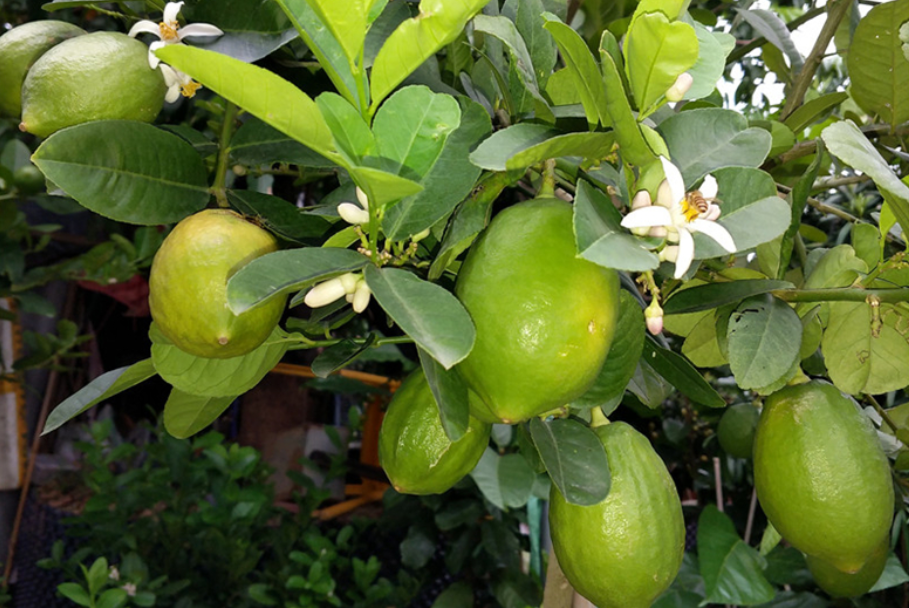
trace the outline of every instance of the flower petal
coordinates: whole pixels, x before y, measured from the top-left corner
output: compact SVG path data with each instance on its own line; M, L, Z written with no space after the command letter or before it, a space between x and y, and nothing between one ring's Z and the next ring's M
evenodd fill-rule
M672 225L672 219L669 210L661 206L650 206L635 210L626 215L621 222L621 225L626 228L632 228L662 226L668 226Z
M165 101L168 103L173 103L177 101L180 97L181 93L181 86L178 84L169 87L165 96Z
M669 160L662 156L660 158L664 171L665 177L668 182L671 196L671 200L669 204L663 206L678 205L686 195L685 185L681 174L678 168Z
M692 235L686 230L679 230L679 247L676 260L674 278L679 279L683 277L688 270L694 258L694 243Z
M361 281L358 286L353 296L353 302L352 300L353 310L357 313L361 313L366 309L370 301L371 291L365 281Z
M721 214L721 210L719 206L712 203L708 205L708 210L701 215L701 219L710 221L714 221L719 218Z
M187 25L178 30L178 37L180 41L187 37L202 36L202 37L215 36L220 36L224 34L222 30L214 25L202 23L197 23L193 24Z
M695 219L688 225L692 231L704 233L715 241L729 253L736 253L736 247L733 239L729 232L721 225L712 221L700 219Z
M183 1L179 2L168 2L165 6L163 13L163 21L168 24L177 21L178 15L184 3Z
M718 190L717 180L712 175L708 174L704 179L699 189L704 198L709 199L713 199L717 196Z
M148 58L149 65L152 69L156 69L160 63L160 59L156 57L155 51L166 46L166 43L162 41L156 41L151 43L149 47Z
M152 34L160 38L160 30L158 24L148 20L142 20L132 26L128 33L129 37L134 37L141 33L147 33Z

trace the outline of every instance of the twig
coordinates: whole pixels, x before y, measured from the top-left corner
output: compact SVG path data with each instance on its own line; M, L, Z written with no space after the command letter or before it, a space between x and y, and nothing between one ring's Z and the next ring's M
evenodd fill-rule
M756 511L757 499L756 490L753 490L749 508L745 531L743 540L746 544L750 544L750 539L753 528L753 525Z
M861 175L857 175L819 180L812 185L812 191L820 191L843 186L856 184L871 181L871 177L867 175L863 174Z
M721 466L721 462L719 457L714 457L713 460L716 491L716 499L717 507L720 512L724 512L722 483Z

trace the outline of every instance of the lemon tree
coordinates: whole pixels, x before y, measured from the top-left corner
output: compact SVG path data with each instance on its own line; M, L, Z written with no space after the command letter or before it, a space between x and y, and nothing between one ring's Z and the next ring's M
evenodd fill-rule
M390 406L382 453L388 476L403 492L440 493L454 483L479 487L492 520L507 510L528 510L530 572L496 580L496 602L537 606L541 600L540 502L548 496L556 557L574 590L603 606L822 605L825 597L879 592L885 606L908 576L882 539L905 537L909 430L901 410L909 380L909 276L905 254L909 207L903 139L909 99L909 0L896 0L860 10L845 1L759 8L703 1L584 3L558 0L351 2L343 10L324 0L231 1L180 5L105 8L135 25L130 38L115 25L58 43L33 62L15 62L24 106L0 137L27 129L24 147L0 154L3 217L20 217L14 205L37 185L74 202L107 220L146 227L177 225L155 258L151 279L152 351L149 359L102 375L59 405L45 430L52 430L105 398L158 374L173 387L163 413L169 432L183 437L202 429L273 368L289 350L308 350L317 377L366 364L400 343L413 344L407 366L419 367ZM25 258L5 235L2 273L11 294L26 290ZM823 25L812 48L797 46L791 32L816 17ZM616 564L623 538L612 517L629 521L635 549ZM683 560L683 522L697 519L697 544ZM12 173L33 163L45 179L17 182ZM835 66L821 61L831 43L845 59ZM69 18L78 1L47 4ZM765 88L771 73L786 91ZM481 542L504 547L491 531Z

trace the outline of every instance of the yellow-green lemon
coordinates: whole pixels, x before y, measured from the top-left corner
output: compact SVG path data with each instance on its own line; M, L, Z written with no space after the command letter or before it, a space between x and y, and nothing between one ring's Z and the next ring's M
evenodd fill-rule
M866 593L873 587L883 573L889 554L889 538L884 538L878 546L858 572L851 574L843 572L835 567L820 559L810 555L806 556L807 565L817 583L826 593L835 598L857 597Z
M889 465L870 422L851 400L830 384L813 381L781 389L766 399L754 440L754 462L755 486L760 503L768 518L784 538L801 551L826 562L844 572L858 572L889 532L893 510L894 496Z
M152 122L162 108L167 88L161 71L148 66L148 46L124 34L113 32L96 32L64 41L43 54L29 71L22 86L22 121L19 129L44 137L65 127L100 119L123 119Z
M19 118L21 111L21 87L28 71L41 55L62 41L87 33L83 29L70 23L54 20L42 20L24 24L13 29L0 36L0 115Z
M470 416L467 432L457 441L452 443L443 429L437 404L421 368L406 378L395 394L384 417L379 436L379 452L380 462L394 487L400 492L410 494L444 493L475 467L488 444L491 426Z
M738 458L751 458L754 436L760 415L759 410L750 404L738 404L729 407L724 413L717 428L717 435L720 445L726 453Z
M542 198L515 205L498 214L471 249L459 273L455 292L470 314L476 327L476 341L470 355L456 368L479 399L471 400L472 414L488 422L516 423L564 405L583 394L595 379L608 353L615 327L618 305L618 279L616 273L578 257L574 238L571 205L558 199Z
M254 259L277 250L277 241L270 233L247 221L238 214L226 209L209 209L193 215L181 221L166 238L156 255L151 269L149 303L153 319L162 333L180 349L196 356L210 358L229 358L246 354L262 344L274 329L283 311L285 299L280 297L236 316L228 307L226 294L227 280L238 270Z
M612 478L611 489L605 500L593 506L569 505L554 484L551 491L549 519L554 550L560 566L574 588L599 608L649 608L654 600L670 585L678 573L684 554L685 529L680 501L674 484L664 464L645 437L625 423L617 422L594 429L605 447Z

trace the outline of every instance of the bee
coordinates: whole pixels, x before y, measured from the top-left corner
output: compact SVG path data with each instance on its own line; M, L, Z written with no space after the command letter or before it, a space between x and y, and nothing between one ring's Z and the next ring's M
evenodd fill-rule
M723 202L714 197L705 197L700 190L695 190L688 192L686 197L690 206L696 208L700 214L706 213L709 210L711 203L719 205Z

